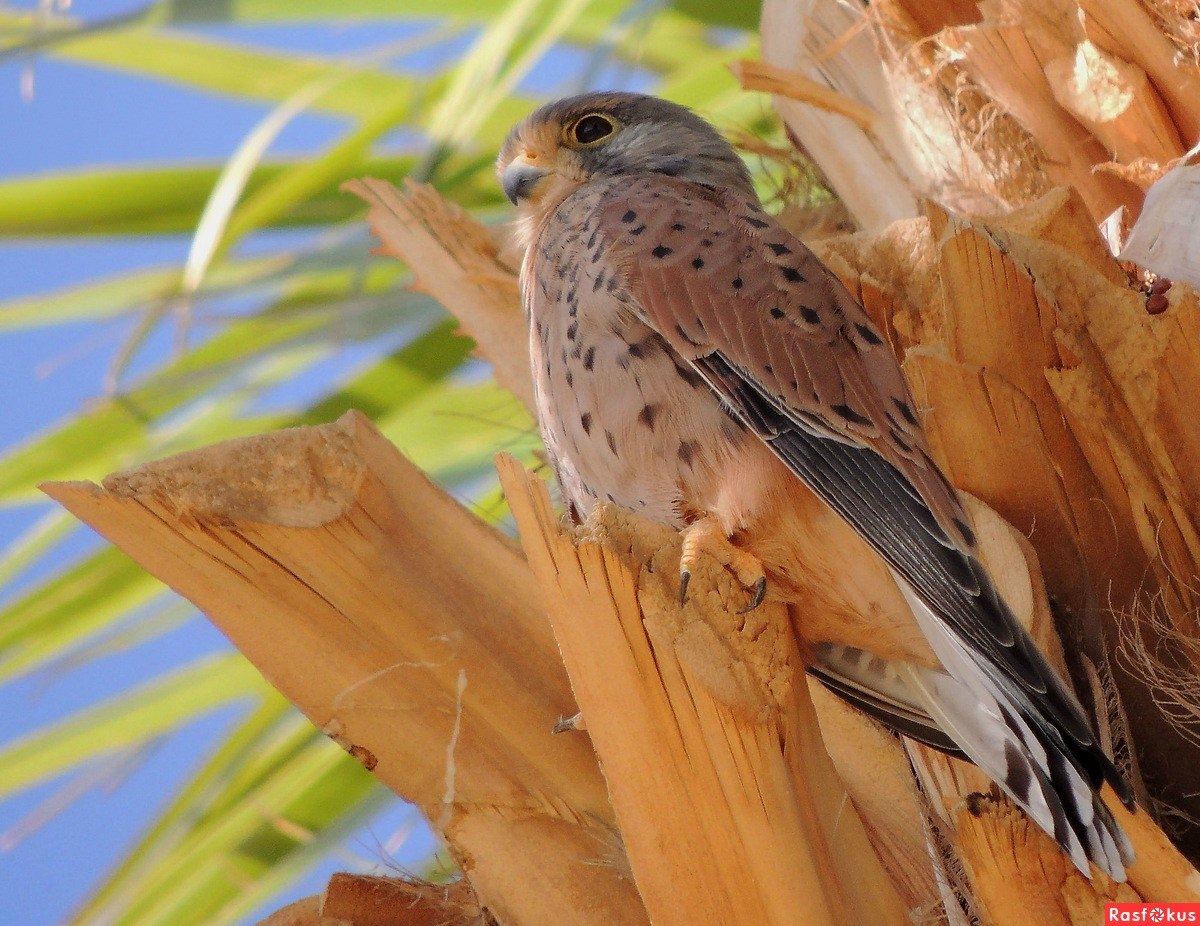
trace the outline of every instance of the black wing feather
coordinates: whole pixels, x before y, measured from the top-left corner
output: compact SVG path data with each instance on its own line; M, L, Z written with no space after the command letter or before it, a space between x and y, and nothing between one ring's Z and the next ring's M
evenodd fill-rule
M691 361L732 409L800 479L853 527L966 644L985 655L987 663L1010 680L1024 696L1030 717L1052 741L1060 742L1094 784L1107 779L1127 805L1134 801L1128 785L1095 743L1089 726L1075 700L1018 623L976 558L952 544L903 474L873 449L847 442L816 422L798 420L778 406L748 372L735 367L718 351Z
M914 710L905 710L884 699L875 698L861 688L848 683L845 679L835 673L827 671L819 664L808 667L808 672L834 693L852 705L892 730L956 758L969 761L969 757L939 728L929 716Z

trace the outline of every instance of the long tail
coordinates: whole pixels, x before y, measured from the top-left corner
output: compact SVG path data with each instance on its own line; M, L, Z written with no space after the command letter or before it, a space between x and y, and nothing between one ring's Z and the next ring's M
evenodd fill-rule
M818 661L812 673L838 694L900 732L942 750L970 759L1025 811L1036 824L1055 839L1082 873L1090 877L1089 860L1117 881L1124 881L1134 855L1132 845L1097 792L1103 781L1085 767L1056 730L1038 722L1038 714L1022 704L1022 693L990 677L974 660L937 650L947 671L880 659L857 648L826 644L817 648Z

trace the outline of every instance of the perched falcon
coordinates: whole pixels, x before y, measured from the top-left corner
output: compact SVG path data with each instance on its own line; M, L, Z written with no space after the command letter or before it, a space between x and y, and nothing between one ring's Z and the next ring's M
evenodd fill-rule
M541 433L568 506L577 519L605 500L684 531L681 592L700 553L713 554L739 577L754 608L765 594L803 603L831 588L846 622L865 624L864 647L835 642L816 647L812 671L838 693L908 735L970 758L1057 841L1086 876L1089 860L1120 882L1133 857L1130 843L1097 793L1106 780L1131 808L1131 789L1096 742L1083 710L1002 600L978 558L971 522L955 490L933 461L902 370L867 313L808 249L762 209L741 159L721 135L691 111L650 96L596 92L545 105L512 130L496 164L505 193L520 210L519 232L526 248L521 275ZM811 564L788 563L788 531L851 539L863 555L828 564L814 583ZM928 655L901 658L871 645L870 623L902 610ZM877 587L879 571L896 600L853 608L861 587Z

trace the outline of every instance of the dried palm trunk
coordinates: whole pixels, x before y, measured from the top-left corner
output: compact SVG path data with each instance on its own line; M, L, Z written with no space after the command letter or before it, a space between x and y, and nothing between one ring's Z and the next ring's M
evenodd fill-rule
M49 494L202 609L279 690L394 791L418 805L447 843L487 906L503 922L539 924L645 924L645 911L630 878L602 777L585 738L551 737L549 730L574 702L529 569L513 544L434 486L359 414L351 412L335 423L224 443L109 478L103 488L81 482L46 486Z
M1111 802L1139 852L1127 885L1085 879L972 768L894 737L802 677L802 655L823 615L768 608L740 618L729 609L728 577L697 575L687 608L677 606L677 537L607 508L576 533L559 524L541 485L504 461L501 472L526 554L429 485L360 418L210 449L92 485L51 485L49 492L202 607L277 686L399 793L417 802L458 859L472 896L416 901L401 889L390 922L750 924L964 922L965 910L995 924L1098 923L1105 900L1200 900L1200 875L1154 822L1160 818L1188 855L1200 858L1200 763L1197 598L1200 568L1200 304L1190 286L1174 286L1166 313L1150 315L1128 267L1112 259L1096 227L1117 205L1137 213L1145 184L1200 133L1200 77L1187 20L1168 1L1056 3L883 0L865 9L828 0L766 2L762 62L744 62L738 73L747 86L771 91L794 137L864 232L809 242L871 311L905 366L939 462L972 503L986 560L1015 611L1070 677L1147 807L1132 816ZM528 361L512 266L489 233L428 188L355 181L386 252L409 263L418 285L452 310L504 385L529 404ZM385 885L343 883L281 923L373 922L355 891L388 906ZM549 736L552 720L582 706L588 731Z
M788 74L877 114L871 126L775 96L782 116L864 230L879 231L877 199L887 196L895 204L934 199L958 214L925 203L906 212L914 222L887 230L870 245L829 242L823 248L848 259L841 267L889 326L915 390L931 411L925 418L942 461L957 484L984 499L1029 536L1041 560L1077 685L1115 735L1114 748L1136 777L1145 776L1151 803L1167 812L1173 832L1194 858L1200 857L1200 737L1197 733L1197 500L1200 490L1195 448L1200 432L1185 412L1198 400L1195 293L1177 284L1165 315L1150 317L1125 268L1107 256L1094 227L1118 206L1136 216L1145 186L1200 137L1200 33L1185 4L1129 0L938 2L883 0L865 9L838 3L766 0L762 49L777 92L788 93ZM872 151L894 170L867 180L868 208L857 209L858 178L842 182L835 170L844 141ZM841 126L811 138L814 119Z

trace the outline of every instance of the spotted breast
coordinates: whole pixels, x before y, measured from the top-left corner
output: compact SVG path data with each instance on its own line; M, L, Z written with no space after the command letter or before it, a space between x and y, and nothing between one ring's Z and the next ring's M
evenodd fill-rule
M740 422L729 414L698 374L659 334L636 318L622 280L603 258L611 243L601 231L597 208L611 184L594 184L566 198L537 231L522 268L538 418L545 446L572 515L582 519L597 502L608 501L679 528L704 512L716 514L732 532L758 507L741 493L734 504L723 498L733 486L754 486L757 469L773 465Z

